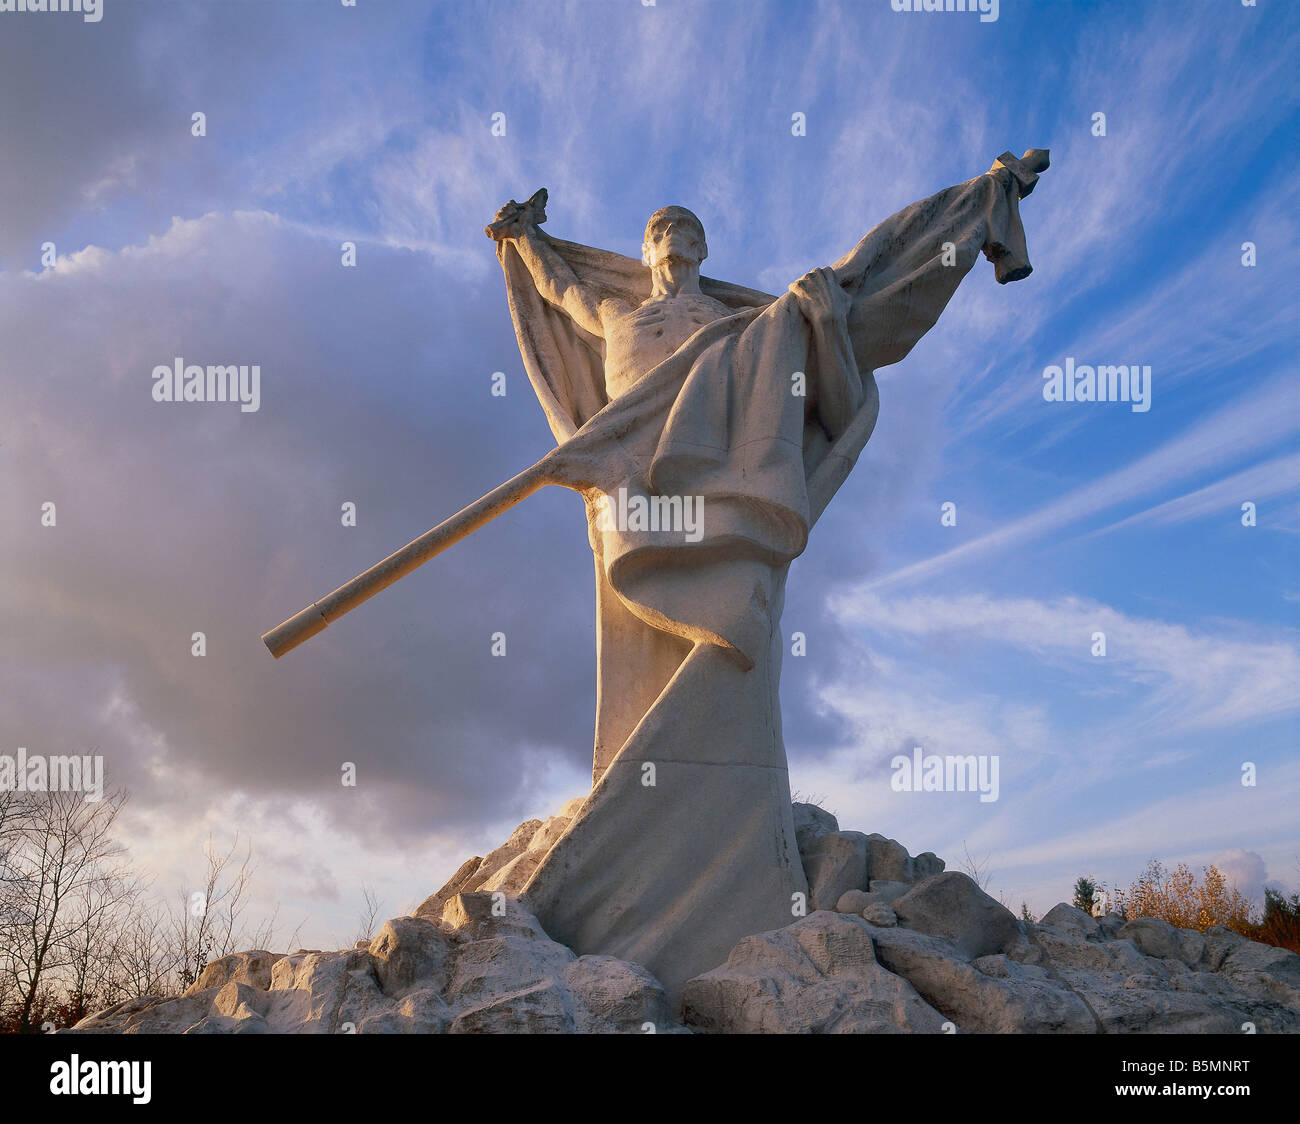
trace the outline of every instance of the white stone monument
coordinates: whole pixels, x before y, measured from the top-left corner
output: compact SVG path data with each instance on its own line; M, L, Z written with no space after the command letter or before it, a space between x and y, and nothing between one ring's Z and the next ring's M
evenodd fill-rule
M486 232L495 240L523 361L558 445L542 461L263 637L273 654L281 654L539 487L557 483L585 496L595 565L598 661L592 792L528 881L522 897L552 938L582 954L605 953L649 967L676 998L684 981L721 963L741 937L782 927L803 914L807 886L795 840L778 698L782 646L780 619L788 568L870 437L880 407L873 370L900 361L933 324L982 251L1004 284L1031 273L1018 207L1049 163L1046 150L1030 150L1019 160L1005 152L989 172L911 205L877 226L833 266L808 273L778 297L700 276L707 250L702 223L684 207L667 207L650 216L639 261L544 234L546 192L502 208Z

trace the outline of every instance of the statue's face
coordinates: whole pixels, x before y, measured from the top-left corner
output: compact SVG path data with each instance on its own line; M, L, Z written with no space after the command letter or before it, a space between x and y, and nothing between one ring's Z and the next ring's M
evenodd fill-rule
M707 247L702 223L691 211L681 207L665 207L653 214L647 224L643 244L643 261L652 268L670 260L684 260L699 264L707 257Z

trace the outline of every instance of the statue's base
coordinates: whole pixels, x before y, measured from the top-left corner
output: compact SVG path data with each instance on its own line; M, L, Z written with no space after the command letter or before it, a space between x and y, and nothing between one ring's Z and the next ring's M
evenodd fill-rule
M1178 1032L1240 1034L1247 1023L1259 1033L1300 1032L1300 956L1215 927L1204 934L1175 928L1155 919L1094 918L1061 903L1037 923L1020 921L963 874L945 871L932 854L912 857L894 840L840 829L832 816L810 805L795 805L792 817L818 909L779 928L741 938L722 964L686 982L680 1008L670 1002L663 984L641 965L605 955L580 956L553 940L505 889L446 890L420 906L422 915L388 921L374 939L343 952L239 953L211 962L185 996L133 999L83 1021L69 1033L436 1033L449 1032L644 1033L648 1032L1073 1033ZM564 830L565 816L523 824L507 844L457 872L463 886L479 878L508 887L529 865L528 855Z

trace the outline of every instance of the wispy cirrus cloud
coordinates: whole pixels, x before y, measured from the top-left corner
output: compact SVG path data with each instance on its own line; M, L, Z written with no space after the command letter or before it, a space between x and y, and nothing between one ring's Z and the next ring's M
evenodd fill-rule
M1300 453L1272 459L1193 491L1154 506L1089 533L1086 537L1092 537L1140 524L1153 523L1167 525L1235 512L1246 502L1256 503L1300 490ZM1276 519L1270 519L1270 525L1276 525Z
M1086 520L1108 510L1201 475L1247 453L1263 450L1296 432L1295 389L1290 375L1270 380L1257 392L1234 402L1147 455L1024 516L1006 521L998 528L940 554L903 566L872 581L871 588L884 589L931 579L957 568L1066 528L1078 529Z
M1300 649L1290 639L1245 639L1226 630L1198 632L1185 625L1132 616L1102 604L1069 597L1052 603L1026 598L995 598L984 595L883 598L869 584L832 595L831 608L849 623L874 633L916 639L937 638L997 648L1005 645L1070 669L1080 687L1103 686L1102 677L1138 686L1137 698L1112 719L1097 718L1098 728L1113 727L1131 741L1260 721L1300 710ZM1089 657L1093 636L1098 631L1107 637L1104 661Z

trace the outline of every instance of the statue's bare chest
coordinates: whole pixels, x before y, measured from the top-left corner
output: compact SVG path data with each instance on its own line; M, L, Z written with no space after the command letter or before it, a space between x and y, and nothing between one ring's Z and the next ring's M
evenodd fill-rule
M701 294L649 301L610 320L606 327L606 355L605 368L607 391L611 398L624 392L641 377L671 355L701 327L730 314L733 310Z

